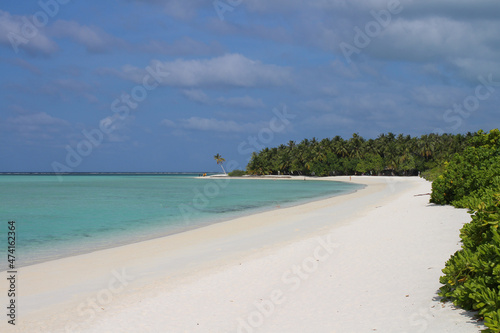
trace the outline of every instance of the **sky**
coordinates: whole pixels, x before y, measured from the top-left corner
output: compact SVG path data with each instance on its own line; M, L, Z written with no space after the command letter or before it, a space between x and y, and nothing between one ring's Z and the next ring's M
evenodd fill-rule
M339 135L347 139L356 133L368 139L390 132L418 136L431 133L467 133L499 127L500 83L500 2L496 0L311 0L141 0L78 1L74 0L2 1L0 11L0 172L208 172L220 170L213 157L217 153L225 157L228 169L244 169L253 151L307 138L330 138Z

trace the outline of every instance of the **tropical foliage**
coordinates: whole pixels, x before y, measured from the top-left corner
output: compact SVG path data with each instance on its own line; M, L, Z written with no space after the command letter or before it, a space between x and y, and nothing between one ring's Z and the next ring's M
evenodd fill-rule
M445 164L445 172L433 182L433 192L431 198L431 202L439 204L452 204L459 207L467 207L468 199L480 197L485 190L494 186L500 180L500 131L494 130L487 134L481 131L471 140L471 146L466 148L462 153L454 156L450 163Z
M229 176L234 177L240 177L246 175L246 172L242 170L237 169L235 170L234 170L228 173Z
M383 133L375 139L367 140L357 134L353 134L352 138L345 140L338 136L331 139L326 138L319 141L315 138L310 140L305 139L297 145L293 140L274 148L267 148L253 154L246 171L250 174L274 174L313 175L320 176L354 174L368 174L377 175L381 174L396 175L416 175L420 172L440 166L443 161L451 158L454 154L462 151L467 146L474 135L470 133L466 135L432 134L415 137Z
M218 153L214 156L214 160L215 159L217 164L220 165L224 173L225 175L226 173L226 172L223 166L223 164L225 161L225 159Z
M481 131L471 139L471 146L466 148L461 154L457 154L446 164L444 173L433 182L431 201L438 204L452 204L457 207L464 207L469 208L472 215L472 221L464 225L461 231L462 248L449 259L443 271L445 275L441 277L440 281L443 285L440 290L440 295L452 301L458 306L468 310L477 310L488 328L485 332L500 332L500 232L498 228L500 220L500 131L496 129L491 131L487 134Z

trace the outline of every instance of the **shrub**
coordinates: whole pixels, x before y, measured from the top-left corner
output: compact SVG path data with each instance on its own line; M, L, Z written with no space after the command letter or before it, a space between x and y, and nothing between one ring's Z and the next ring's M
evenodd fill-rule
M471 222L465 224L461 230L462 249L456 252L447 262L440 281L443 285L440 289L439 295L448 300L452 300L454 304L468 310L477 310L488 328L485 332L500 332L500 236L499 232L500 212L500 132L496 129L487 134L481 131L472 139L473 146L465 149L463 154L456 154L449 163L445 164L445 171L433 183L432 187L431 202L439 204L452 204L456 207L468 207L472 218Z
M228 175L232 177L240 177L247 174L246 173L245 171L236 169L236 170L231 171Z
M452 204L458 207L469 208L464 204L468 199L480 196L485 189L498 187L500 175L500 131L498 130L492 130L489 134L479 131L477 136L472 139L474 145L465 149L462 154L455 154L450 162L445 164L445 171L433 182L432 187L431 202L438 204Z

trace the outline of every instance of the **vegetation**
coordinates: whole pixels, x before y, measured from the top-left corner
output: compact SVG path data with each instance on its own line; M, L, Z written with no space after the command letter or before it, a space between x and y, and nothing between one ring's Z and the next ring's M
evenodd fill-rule
M274 148L265 148L258 153L254 153L247 167L247 174L285 174L326 176L331 175L363 174L378 175L416 175L420 172L441 167L444 160L448 160L456 153L460 153L467 146L474 135L470 133L465 135L437 134L424 135L419 138L389 133L381 135L377 138L367 140L357 134L353 134L352 138L345 140L338 136L331 139L327 138L319 141L314 138L311 140L305 139L297 145L293 140Z
M437 166L433 168L422 172L421 175L421 176L427 180L432 182L434 181L444 172L445 168L446 162L442 162L442 164Z
M477 310L488 328L485 332L500 332L500 235L498 230L500 219L500 131L496 129L491 131L487 134L481 131L470 140L471 144L460 154L456 154L445 166L444 172L433 182L432 189L431 202L439 204L451 204L457 207L464 207L469 208L472 215L472 221L464 225L461 231L462 248L449 259L443 271L445 275L441 277L440 282L444 284L440 289L440 296L452 301L456 305L468 310Z
M242 170L237 169L232 171L227 174L232 177L240 177L246 175L246 172Z
M223 166L223 162L225 162L225 160L218 152L214 157L214 158L219 166L219 163L224 173L225 175L226 173L226 172Z

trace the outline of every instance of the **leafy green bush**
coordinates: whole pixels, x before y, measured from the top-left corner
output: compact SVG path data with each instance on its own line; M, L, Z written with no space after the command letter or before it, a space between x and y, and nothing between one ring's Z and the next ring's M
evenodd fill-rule
M236 169L236 170L231 171L228 175L232 177L240 177L247 174L246 173L245 171Z
M421 177L431 182L436 180L445 170L445 166L443 165L439 165L431 169L424 171L421 173Z
M462 154L456 154L449 163L445 164L445 171L433 183L432 187L431 202L439 204L452 204L456 207L466 207L470 209L472 220L461 228L462 249L456 252L448 261L443 271L445 275L440 278L442 285L439 295L447 299L452 300L454 304L468 310L477 310L488 328L485 332L500 332L500 236L498 228L500 221L500 131L496 129L487 134L481 131L472 140L472 147L466 148Z
M468 310L478 310L480 315L485 319L485 325L490 328L490 332L500 332L494 328L500 326L497 315L500 308L500 237L498 229L500 218L500 193L496 193L490 203L482 203L480 208L472 212L472 221L464 226L461 231L461 237L463 242L462 249L456 252L448 261L443 271L445 275L440 278L440 282L444 284L440 289L440 296L452 300L454 304Z
M481 131L472 140L474 146L466 148L461 154L455 154L450 162L445 164L445 171L433 182L432 187L431 202L438 204L452 204L457 207L468 208L465 204L469 198L480 197L485 189L498 187L500 174L500 131L496 129L487 134Z

